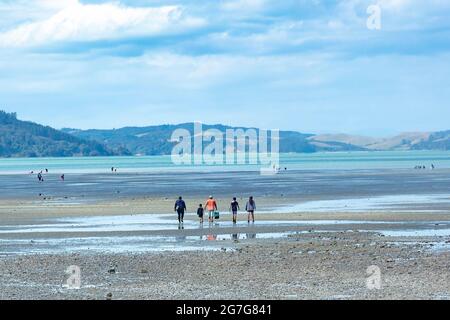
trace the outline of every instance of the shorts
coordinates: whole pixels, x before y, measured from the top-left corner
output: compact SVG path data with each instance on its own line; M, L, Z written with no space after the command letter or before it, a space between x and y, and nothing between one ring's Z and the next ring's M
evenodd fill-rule
M233 216L234 215L237 215L238 213L238 211L232 211Z
M210 218L214 218L215 216L215 211L209 211L209 215L208 213L209 217Z

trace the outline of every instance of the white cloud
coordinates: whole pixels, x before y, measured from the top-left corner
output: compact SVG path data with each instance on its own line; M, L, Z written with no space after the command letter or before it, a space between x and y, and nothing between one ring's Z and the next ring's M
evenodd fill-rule
M266 4L266 0L227 0L222 3L221 6L222 9L232 11L256 11L260 10L264 8Z
M58 4L54 3L60 1L40 0L38 4L50 10L60 9L48 18L34 22L26 23L6 32L0 33L0 46L9 47L32 46L61 41L88 41L106 39L111 39L129 36L167 34L201 26L205 23L202 19L189 17L185 15L181 7L177 6L168 6L149 8L143 8L127 7L116 3L94 4L82 4L77 0L65 0Z

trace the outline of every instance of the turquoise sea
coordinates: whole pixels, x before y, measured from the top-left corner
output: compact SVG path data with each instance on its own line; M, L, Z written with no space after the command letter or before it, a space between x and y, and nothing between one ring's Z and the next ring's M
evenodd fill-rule
M46 168L53 173L97 173L110 172L111 167L118 168L118 172L134 172L175 171L179 170L186 171L203 171L208 170L223 171L246 170L251 171L260 169L260 165L206 165L202 166L186 165L174 165L170 156L146 156L142 157L106 157L64 158L6 158L0 159L0 174L25 174L31 171L39 171ZM295 170L350 170L355 169L359 170L382 169L411 169L418 165L423 165L430 169L432 163L437 169L444 168L450 168L450 151L398 151L394 152L345 152L302 154L282 154L280 157L282 169Z

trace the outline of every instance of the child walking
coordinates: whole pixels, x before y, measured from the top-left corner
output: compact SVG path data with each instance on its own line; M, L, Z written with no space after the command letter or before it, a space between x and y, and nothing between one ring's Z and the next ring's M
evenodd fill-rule
M197 214L200 220L200 223L203 224L204 220L204 209L202 205L203 204L199 204L199 207L197 211Z
M237 218L238 210L240 210L239 203L237 201L236 197L234 197L233 200L230 205L230 209L232 213L233 217L233 224L236 224L237 222Z

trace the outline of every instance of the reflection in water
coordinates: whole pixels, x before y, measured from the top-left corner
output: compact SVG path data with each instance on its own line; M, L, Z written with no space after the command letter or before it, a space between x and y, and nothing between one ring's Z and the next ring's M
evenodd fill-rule
M199 230L203 230L203 223L200 223ZM203 240L203 236L201 234L199 238L201 240Z
M232 234L232 240L238 240L239 238L239 234Z
M206 240L211 241L216 241L217 239L217 235L213 234L208 235L206 236Z
M248 233L246 234L247 238L248 239L256 239L256 233Z
M181 235L181 236L176 237L176 241L179 242L185 242L186 240L187 239L185 235ZM180 223L178 227L178 230L184 230L184 224L182 223Z

